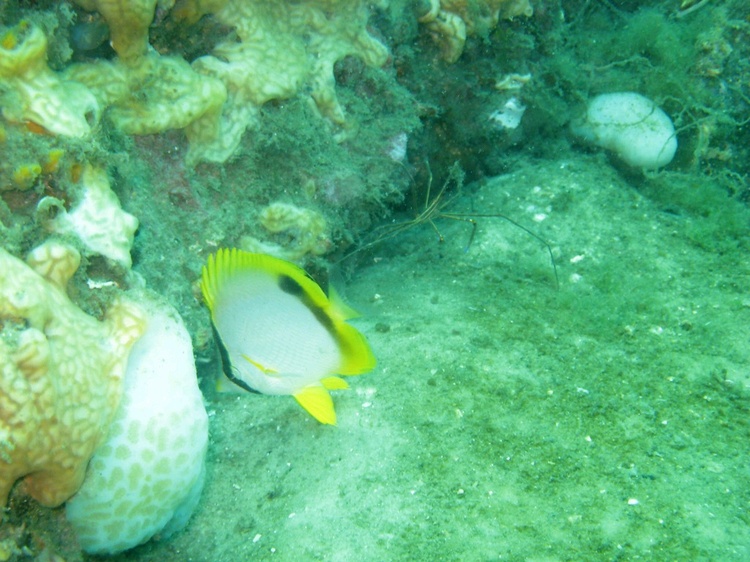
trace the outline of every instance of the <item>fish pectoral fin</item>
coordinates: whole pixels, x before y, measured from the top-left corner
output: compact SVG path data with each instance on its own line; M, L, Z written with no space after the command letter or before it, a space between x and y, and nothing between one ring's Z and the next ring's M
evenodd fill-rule
M249 363L261 371L264 375L271 376L278 375L278 371L274 369L266 367L258 362L255 361L246 355L242 354L242 357Z
M292 395L302 407L320 423L332 425L336 425L336 416L332 399L326 388L319 384L314 384L303 388Z
M348 389L349 387L348 383L344 380L338 377L332 376L321 379L320 383L328 390L337 390Z

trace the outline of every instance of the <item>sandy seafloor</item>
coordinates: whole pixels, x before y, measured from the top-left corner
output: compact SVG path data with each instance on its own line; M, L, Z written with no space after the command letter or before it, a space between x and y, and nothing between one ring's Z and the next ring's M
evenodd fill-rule
M560 280L558 290L546 250L538 241L501 219L481 218L474 242L465 253L469 225L455 221L438 221L446 242L439 244L431 227L424 223L370 250L344 291L349 302L364 313L355 323L370 340L380 363L375 372L350 379L352 390L335 393L338 427L321 427L288 397L223 394L210 402L211 435L207 482L201 503L188 528L171 540L147 544L113 560L165 561L307 560L342 561L431 560L750 560L750 441L750 295L748 288L747 222L725 233L720 218L671 210L647 197L601 155L523 165L515 172L469 189L449 206L451 211L502 212L529 226L552 243Z

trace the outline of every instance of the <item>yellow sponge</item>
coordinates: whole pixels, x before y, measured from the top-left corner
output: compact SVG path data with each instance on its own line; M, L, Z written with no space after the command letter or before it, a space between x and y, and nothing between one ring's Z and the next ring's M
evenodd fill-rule
M145 329L143 312L136 306L124 301L112 305L103 323L86 314L71 302L65 292L65 286L79 265L80 257L71 247L55 242L48 242L31 252L27 264L0 248L0 386L4 390L0 395L0 505L6 505L9 491L17 479L25 477L26 491L43 505L56 506L68 499L80 486L93 451L102 443L119 404L128 351Z

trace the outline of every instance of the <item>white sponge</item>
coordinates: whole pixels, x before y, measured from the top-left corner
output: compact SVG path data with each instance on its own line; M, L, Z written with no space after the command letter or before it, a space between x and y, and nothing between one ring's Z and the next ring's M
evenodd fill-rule
M584 141L612 151L623 161L630 166L647 170L654 170L665 166L671 162L677 149L677 141L674 126L670 118L651 100L639 94L630 92L619 92L599 95L589 101L585 115L570 124L573 135Z
M81 548L90 553L117 553L141 544L160 532L172 533L186 523L199 498L202 489L208 436L208 420L197 383L190 336L178 314L170 307L145 299L148 315L148 330L133 347L129 358L121 404L107 440L96 452L89 465L83 485L66 506L66 515L78 535Z

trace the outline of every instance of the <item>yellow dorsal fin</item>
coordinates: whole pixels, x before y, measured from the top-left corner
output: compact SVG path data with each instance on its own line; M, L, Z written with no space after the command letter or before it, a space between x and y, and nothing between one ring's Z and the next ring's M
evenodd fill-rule
M303 388L293 395L299 404L319 422L325 424L336 425L336 416L332 399L327 390L322 385L314 384Z
M345 302L333 286L329 284L328 289L328 298L331 303L332 307L340 316L344 320L348 320L353 318L357 318L361 315Z
M282 276L288 277L296 283L313 306L322 309L328 308L329 301L325 294L319 286L304 270L292 263L269 255L248 252L234 248L221 248L214 254L210 255L202 271L200 286L203 296L208 308L212 311L222 289L228 280L245 271L261 271L277 277Z
M332 376L321 379L321 383L325 389L330 390L337 390L348 389L349 387L348 383L344 380L338 377Z

